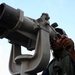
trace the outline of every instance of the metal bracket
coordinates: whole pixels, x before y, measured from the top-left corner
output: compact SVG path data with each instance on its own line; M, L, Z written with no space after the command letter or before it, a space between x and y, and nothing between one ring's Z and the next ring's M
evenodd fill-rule
M35 50L35 54L31 56L32 55L23 55L21 54L21 50L20 45L14 44L12 44L11 55L10 54L9 68L12 75L37 75L35 74L41 71L46 68L46 67L48 64L50 57L50 46L49 37L49 33L48 33L45 31L41 29L38 31L37 37Z

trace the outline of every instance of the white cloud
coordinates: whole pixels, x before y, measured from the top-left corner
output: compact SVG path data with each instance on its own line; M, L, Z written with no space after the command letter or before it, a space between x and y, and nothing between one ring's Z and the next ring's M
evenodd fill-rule
M0 45L0 60L1 58L2 54L1 56L2 52L2 47ZM1 61L0 63L1 65Z

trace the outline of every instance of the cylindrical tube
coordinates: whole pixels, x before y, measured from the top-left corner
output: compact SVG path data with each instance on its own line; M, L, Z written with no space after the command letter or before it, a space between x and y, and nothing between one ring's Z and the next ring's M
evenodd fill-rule
M3 2L0 6L0 38L6 38L10 40L15 43L19 44L23 46L27 46L27 45L29 41L29 39L31 39L29 36L28 38L29 34L31 34L35 35L35 31L34 27L35 23L33 20L34 19L29 18L24 16L22 11L18 9L15 9L11 7L4 3ZM21 31L29 33L27 37L26 35L28 34L24 35L23 34L25 33L22 34L18 32L18 30ZM34 38L33 36L32 38Z

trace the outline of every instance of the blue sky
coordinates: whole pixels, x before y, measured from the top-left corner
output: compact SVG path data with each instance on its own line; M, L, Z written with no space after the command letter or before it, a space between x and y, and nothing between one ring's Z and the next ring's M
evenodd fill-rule
M75 41L75 34L74 36L75 32L74 34L75 28L75 0L0 0L0 4L3 3L5 3L17 9L19 8L20 9L23 11L24 11L24 15L29 17L32 18L36 19L40 17L43 12L48 13L50 17L50 24L55 23L53 22L57 22L59 26L60 27L65 30L68 36L73 39L74 43ZM9 44L7 39L0 39L0 71L1 75L11 75L9 71L9 65L8 67L10 54L11 48L11 44Z

